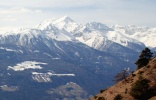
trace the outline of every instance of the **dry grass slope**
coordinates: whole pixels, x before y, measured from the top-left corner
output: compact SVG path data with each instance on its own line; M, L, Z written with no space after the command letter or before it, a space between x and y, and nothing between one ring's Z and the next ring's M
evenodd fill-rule
M127 80L123 80L119 82L113 86L110 87L104 91L100 91L102 92L98 94L90 99L91 100L137 100L132 95L131 97L132 85L134 88L134 86L139 79L140 81L140 78L145 79L149 81L148 85L148 89L146 89L148 92L143 92L146 90L144 89L142 89L142 92L147 93L151 95L148 95L148 99L149 100L156 100L156 71L156 58L152 58L154 59L151 59L148 65L143 67L143 68L137 70L133 73L129 75L126 79ZM121 97L121 98L116 99L114 98L118 95L122 96ZM146 94L142 94L145 96L146 97ZM138 100L143 100L141 99L137 99ZM147 98L144 98L146 100L147 100Z

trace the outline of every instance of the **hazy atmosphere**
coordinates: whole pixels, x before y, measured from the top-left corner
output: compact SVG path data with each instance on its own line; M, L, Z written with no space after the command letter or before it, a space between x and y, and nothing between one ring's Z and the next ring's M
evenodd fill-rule
M156 1L154 0L82 0L84 1L76 0L60 0L62 1L56 0L10 0L4 1L1 0L0 7L0 33L8 31L21 27L30 27L34 26L43 21L47 19L51 19L57 17L68 16L75 20L77 22L84 24L84 23L96 21L97 22L101 22L105 24L110 26L115 24L124 25L134 24L138 26L144 26L155 27L156 25L156 19L155 21L156 15L156 5L155 7Z

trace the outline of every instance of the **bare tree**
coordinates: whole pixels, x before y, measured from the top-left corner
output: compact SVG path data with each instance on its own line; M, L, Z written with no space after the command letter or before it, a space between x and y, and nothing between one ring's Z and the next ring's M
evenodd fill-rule
M126 80L126 78L129 74L129 69L125 69L120 72L116 74L114 78L116 78L114 80L116 83L123 80Z

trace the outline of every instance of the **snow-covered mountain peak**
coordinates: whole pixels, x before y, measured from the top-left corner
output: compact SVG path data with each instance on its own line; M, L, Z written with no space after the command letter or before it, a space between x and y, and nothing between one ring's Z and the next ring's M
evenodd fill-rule
M87 28L101 31L110 31L114 30L110 28L104 24L96 22L90 22L92 23L87 23L86 26Z
M58 18L54 18L51 20L47 20L38 25L37 28L38 28L42 30L47 30L45 29L49 28L49 26L54 26L61 30L66 30L68 32L72 32L77 29L80 25L73 21L70 17L64 16L65 17Z
M4 36L11 35L15 35L20 33L23 34L23 32L27 32L31 29L27 27L21 27L16 29L3 33L0 33L0 35Z
M134 39L129 35L124 32L126 32L125 27L117 25L113 27L120 28L117 30L118 29L114 30L113 29L108 27L104 24L93 22L91 23L89 23L85 25L78 30L75 35L76 37L76 39L85 44L96 49L101 49L99 50L105 49L105 46L109 44L107 43L116 43L121 45L125 47L127 47L131 49L135 49L138 46L143 46L144 48L144 44L135 39ZM135 27L134 25L133 27Z
M113 25L112 28L116 31L123 33L126 33L128 35L132 35L137 32L140 32L141 33L146 31L151 28L147 27L138 27L134 25L121 26L119 25Z
M113 29L124 29L124 26L123 26L116 24L110 27Z
M156 29L154 28L144 27L140 27L133 25L122 26L118 25L115 25L111 27L117 32L126 36L135 40L137 40L143 43L148 47L154 48L155 46L156 48L156 43L155 45L156 40L153 38L156 37Z
M122 34L124 33L113 31L111 31L107 33L107 35L108 39L112 41L122 45L126 47L128 47L130 43L135 43L136 44L143 45L143 43L139 42L139 41L127 36L128 35Z
M13 35L19 37L20 35L20 41L24 40L22 39L24 38L28 38L28 40L32 40L34 38L42 37L48 39L48 40L67 41L78 41L83 43L91 47L98 49L102 47L103 48L108 42L117 43L123 46L131 48L132 46L131 47L132 44L143 45L142 43L143 43L147 46L154 47L156 47L156 46L153 41L155 40L154 38L156 35L156 29L152 28L144 27L138 27L134 25L129 25L125 26L115 25L111 27L106 26L106 25L101 23L95 22L88 23L84 25L78 24L71 19L71 18L67 16L63 16L65 17L49 19L39 24L37 27L33 28L22 28L0 35L3 38L10 35L10 37ZM27 42L26 40L25 44Z
M63 21L67 23L74 22L74 20L73 20L69 17L67 16L63 16L65 17L58 18L58 20L56 21L61 22Z

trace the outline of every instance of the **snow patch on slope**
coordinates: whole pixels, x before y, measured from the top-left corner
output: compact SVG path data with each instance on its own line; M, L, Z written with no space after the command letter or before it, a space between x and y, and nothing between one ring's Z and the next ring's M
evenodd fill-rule
M19 87L18 86L14 86L2 85L4 86L0 86L3 91L7 91L12 92L19 90Z
M44 68L39 65L47 65L47 63L44 63L32 61L26 61L21 63L20 63L14 66L8 66L8 70L21 71L23 71L27 69L40 69Z
M12 52L16 52L20 53L18 52L23 53L23 51L21 50L15 50L7 48L1 47L0 48L2 50L4 50Z
M74 74L57 74L50 72L44 73L32 72L32 76L33 80L37 81L38 82L52 82L51 78L49 77L54 76L62 77L65 76L71 76L69 77L74 76L76 75Z
M45 73L32 72L33 75L43 75L56 76L75 76L75 74L57 74L49 72Z

